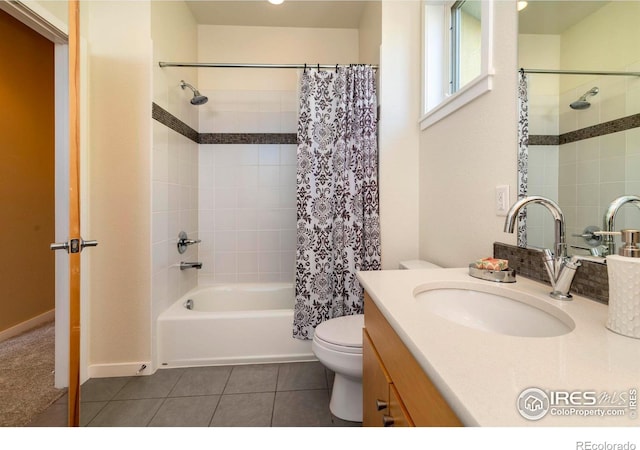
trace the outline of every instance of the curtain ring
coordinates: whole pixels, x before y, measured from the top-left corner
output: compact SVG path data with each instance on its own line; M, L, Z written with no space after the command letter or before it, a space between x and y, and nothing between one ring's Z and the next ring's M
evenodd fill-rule
M320 72L320 66L318 62L317 67L318 72Z
M336 64L335 71L337 74L338 70L338 64Z
M303 72L304 73L306 74L307 70L307 65L305 62Z

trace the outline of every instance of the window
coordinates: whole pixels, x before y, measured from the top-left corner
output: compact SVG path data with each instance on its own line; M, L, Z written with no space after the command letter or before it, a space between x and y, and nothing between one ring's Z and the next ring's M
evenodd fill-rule
M457 0L451 8L450 19L451 48L450 69L450 93L454 93L481 74L481 46L482 40L481 31L482 27L481 16L481 0Z
M423 73L424 86L423 91L423 115L420 128L424 129L491 89L491 37L492 0L427 1L423 1L423 32L424 40Z

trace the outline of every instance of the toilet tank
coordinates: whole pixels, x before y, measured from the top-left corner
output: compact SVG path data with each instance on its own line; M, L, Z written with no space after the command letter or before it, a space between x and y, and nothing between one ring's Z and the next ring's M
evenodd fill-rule
M425 269L429 269L440 268L442 267L428 261L420 260L409 260L407 261L401 261L399 264L399 268L408 270Z

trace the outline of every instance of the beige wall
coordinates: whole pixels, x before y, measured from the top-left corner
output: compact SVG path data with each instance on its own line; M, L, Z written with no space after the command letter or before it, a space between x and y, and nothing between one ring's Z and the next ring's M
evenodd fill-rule
M640 2L632 1L612 1L589 16L562 34L561 58L563 69L586 70L625 70L630 63L640 60L638 49L638 42L640 42L640 30L638 26L638 17L640 17ZM589 78L585 76L566 76L561 79L561 92L585 83L590 83Z
M204 62L224 62L282 64L349 64L359 61L358 29L329 29L229 26L198 25L198 60ZM210 69L199 69L198 77L200 90L229 90L284 91L297 89L298 74L296 70L274 69Z
M382 1L369 2L365 8L359 24L359 62L363 64L379 64L380 60L380 46L382 39Z
M401 260L414 259L418 256L418 163L419 133L418 122L420 103L420 47L421 40L420 1L382 1L382 38L379 80L380 85L379 102L381 111L379 136L380 212L383 269L396 269Z
M82 2L82 16L84 35L88 48L88 73L83 74L87 81L89 106L88 117L88 147L82 151L88 160L88 193L89 223L82 227L84 235L100 242L99 247L86 254L90 265L89 315L89 356L90 376L100 376L99 367L120 364L126 374L134 374L141 361L148 361L151 353L150 338L150 235L151 135L152 49L150 37L150 5L148 1L111 1L107 2Z
M0 188L0 206L3 212L1 216L3 269L0 273L0 332L54 309L54 254L48 248L54 240L54 47L52 43L3 11L0 11L0 52L2 59L0 70Z
M27 0L23 3L40 13L42 8L58 20L62 24L68 24L68 2L65 0ZM45 18L53 23L49 17Z
M492 255L494 241L516 243L516 235L503 233L504 217L495 216L495 185L510 184L511 202L515 201L517 192L516 183L517 114L516 110L517 52L517 19L514 3L497 1L494 5L494 33L493 64L495 72L492 90L424 131L420 134L420 257L447 267L463 267L476 259Z
M173 67L160 68L157 62L197 61L197 24L186 4L181 1L151 1L151 35L153 42L153 101L195 129L198 130L198 108L194 108L187 100L191 97L189 90L183 90L179 85L181 79L199 88L197 68Z

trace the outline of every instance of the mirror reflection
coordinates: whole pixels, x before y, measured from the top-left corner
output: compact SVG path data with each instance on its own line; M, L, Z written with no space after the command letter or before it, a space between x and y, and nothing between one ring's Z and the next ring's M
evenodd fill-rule
M604 248L601 241L593 238L591 231L603 228L605 212L613 200L622 195L640 195L640 77L596 74L568 75L529 73L527 84L529 128L527 195L544 195L559 204L566 217L569 254L600 254ZM591 1L530 1L528 7L519 13L519 66L523 68L591 72L640 72L640 56L637 50L640 34L637 24L640 17L639 2ZM527 210L527 247L552 248L554 240L552 218L536 205ZM640 209L636 203L628 201L616 214L615 230L640 227Z

